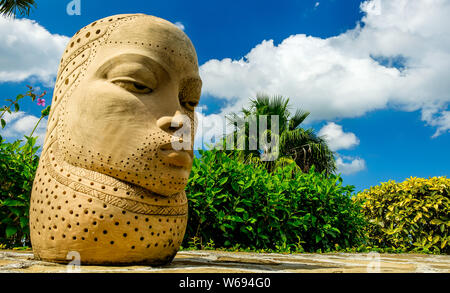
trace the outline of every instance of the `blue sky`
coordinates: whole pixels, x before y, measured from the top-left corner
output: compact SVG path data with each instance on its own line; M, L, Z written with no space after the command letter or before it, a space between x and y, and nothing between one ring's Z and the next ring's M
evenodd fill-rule
M52 93L52 81L55 77L57 64L67 40L82 27L100 18L123 13L144 13L158 16L182 25L196 48L204 86L201 104L206 110L202 112L203 117L210 120L240 108L258 92L283 95L290 98L293 108L300 107L312 112L306 125L327 137L338 155L338 162L346 184L355 185L358 191L388 180L402 181L409 177L447 176L450 172L450 113L448 108L450 100L450 22L447 17L450 11L450 1L397 1L381 0L359 1L348 0L296 1L140 1L136 0L120 1L81 0L81 15L68 15L65 9L70 0L36 0L38 7L22 20L0 20L0 90L4 99L25 92L27 83L49 92L48 102ZM21 116L11 118L8 128L0 133L11 140L26 133L33 116L38 116L42 108L30 103L23 103ZM46 129L44 124L38 133L42 136ZM32 36L42 36L35 41ZM34 25L25 19L36 21Z

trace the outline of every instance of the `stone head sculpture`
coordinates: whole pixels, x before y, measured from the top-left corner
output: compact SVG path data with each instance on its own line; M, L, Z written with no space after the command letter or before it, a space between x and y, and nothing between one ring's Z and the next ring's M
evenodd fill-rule
M68 253L79 253L82 264L127 264L131 263L162 264L170 262L178 250L184 235L187 221L187 199L184 191L192 164L192 148L195 125L194 110L199 101L201 86L195 49L187 36L173 24L157 17L140 14L111 16L97 21L82 29L71 39L61 60L54 92L45 141L32 191L30 210L30 232L34 254L37 259L58 262L69 262ZM183 149L174 148L174 143L183 143Z

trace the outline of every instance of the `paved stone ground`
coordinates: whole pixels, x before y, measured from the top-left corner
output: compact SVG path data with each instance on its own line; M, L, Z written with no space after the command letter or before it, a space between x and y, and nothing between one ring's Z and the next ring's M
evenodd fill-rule
M282 273L286 272L303 273L361 273L378 271L384 273L411 273L415 272L424 273L450 273L450 256L446 255L389 254L351 254L345 253L323 254L271 254L211 251L180 251L170 265L159 267L137 266L116 267L112 266L79 266L79 272L88 273L118 272L145 273ZM57 264L33 260L33 255L31 251L0 250L0 273L68 273L68 266L61 264Z

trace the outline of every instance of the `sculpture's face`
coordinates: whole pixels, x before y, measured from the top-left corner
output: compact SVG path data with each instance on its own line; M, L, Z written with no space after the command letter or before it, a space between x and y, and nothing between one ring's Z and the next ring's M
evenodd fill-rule
M58 126L62 135L59 139L65 160L74 165L99 172L141 186L161 195L171 195L184 190L191 169L193 156L194 109L200 99L201 83L196 62L189 61L196 60L195 56L186 56L187 51L190 55L192 45L179 37L184 34L173 26L158 24L156 29L152 23L147 29L142 27L138 32L130 25L113 32L107 45L99 47L95 58L88 67L83 79L67 100L66 110L61 114L64 122ZM184 150L174 150L172 142L178 142L181 137L184 141ZM185 47L180 54L180 44L184 43Z

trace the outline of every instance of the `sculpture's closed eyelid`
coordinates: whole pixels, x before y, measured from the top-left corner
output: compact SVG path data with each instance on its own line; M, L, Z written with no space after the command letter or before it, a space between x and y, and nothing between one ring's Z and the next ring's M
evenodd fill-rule
M144 85L153 90L157 87L158 81L155 74L145 66L135 63L127 63L125 64L121 64L112 68L106 72L105 77L108 80L112 82L115 81L121 81L119 80L126 81L135 82Z

